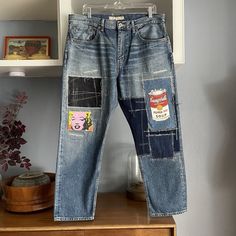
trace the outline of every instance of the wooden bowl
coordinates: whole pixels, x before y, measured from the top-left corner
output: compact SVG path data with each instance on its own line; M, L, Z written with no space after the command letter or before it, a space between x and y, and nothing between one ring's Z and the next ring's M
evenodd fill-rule
M11 186L11 184L15 176L8 179L4 181L4 195L3 199L5 203L5 209L12 212L29 212L36 211L48 208L53 206L54 200L55 178L55 174L53 173L44 173L47 174L50 178L50 183L41 185L25 187L19 187Z

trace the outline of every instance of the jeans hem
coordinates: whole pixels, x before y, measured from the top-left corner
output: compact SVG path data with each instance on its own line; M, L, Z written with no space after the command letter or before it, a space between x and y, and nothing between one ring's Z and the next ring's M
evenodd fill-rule
M54 217L54 221L89 221L94 220L94 217Z
M150 213L151 218L152 217L165 216L167 216L178 215L183 213L187 211L187 208L184 209L180 211L171 212L161 213Z

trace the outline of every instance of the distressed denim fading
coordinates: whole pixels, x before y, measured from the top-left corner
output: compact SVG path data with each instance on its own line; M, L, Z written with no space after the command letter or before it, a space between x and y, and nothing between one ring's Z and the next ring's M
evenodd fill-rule
M148 208L150 216L165 216L182 213L186 210L186 183L177 92L171 44L165 28L165 17L161 14L157 14L150 18L144 15L127 14L116 20L112 19L107 15L95 15L90 18L79 15L69 15L69 26L64 57L61 120L56 176L56 182L54 220L59 221L88 220L94 219L102 153L109 119L112 112L119 103L129 123L134 139L137 153L144 182Z

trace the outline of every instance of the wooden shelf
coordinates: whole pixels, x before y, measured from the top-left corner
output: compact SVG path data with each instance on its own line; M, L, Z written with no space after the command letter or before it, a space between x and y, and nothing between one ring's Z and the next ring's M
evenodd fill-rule
M19 231L21 236L58 235L82 235L105 236L160 236L176 236L176 227L174 219L171 217L166 217L150 218L147 214L146 203L133 201L127 199L125 193L104 193L98 195L96 214L94 221L56 222L53 221L53 210L51 209L44 210L39 212L23 214L6 212L3 208L3 203L0 204L0 236L4 236L19 235Z
M0 20L1 26L0 30L1 34L1 59L3 56L3 44L4 36L21 36L28 35L26 36L35 35L47 35L53 38L52 45L54 49L53 52L53 59L47 60L8 60L0 59L0 76L8 76L9 72L14 71L24 71L27 76L43 76L41 75L56 76L62 73L60 69L62 65L62 58L61 35L59 24L60 13L59 8L59 3L61 0L9 0L4 2L0 0L1 4L0 13ZM17 29L17 20L19 22L19 26ZM54 21L55 25L53 27L52 25ZM48 24L51 26L47 29ZM46 32L44 27L46 27Z
M60 61L56 59L51 59L53 60L24 60L20 61L20 60L17 61L15 60L11 62L4 60L0 61L0 76L5 77L9 76L9 72L25 72L26 76L31 78L34 77L40 77L42 78L44 76L48 77L52 77L61 76L62 72L61 62Z

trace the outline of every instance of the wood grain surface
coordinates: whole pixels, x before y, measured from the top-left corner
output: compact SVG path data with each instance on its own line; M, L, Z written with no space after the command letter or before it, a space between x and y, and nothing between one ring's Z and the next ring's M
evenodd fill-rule
M56 222L53 221L53 208L33 213L15 213L7 212L3 207L3 203L0 204L0 236L16 235L19 231L22 236L28 235L33 236L43 235L52 236L63 235L67 236L71 235L80 236L96 236L100 235L107 236L153 236L175 236L176 232L176 227L174 219L171 217L163 217L151 218L148 216L146 204L145 202L138 202L128 199L124 193L103 193L98 195L97 205L95 219L94 221ZM26 233L30 231L30 235ZM43 233L47 231L47 235Z

